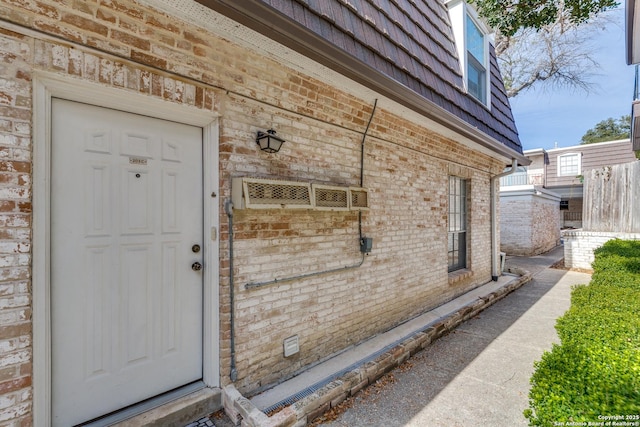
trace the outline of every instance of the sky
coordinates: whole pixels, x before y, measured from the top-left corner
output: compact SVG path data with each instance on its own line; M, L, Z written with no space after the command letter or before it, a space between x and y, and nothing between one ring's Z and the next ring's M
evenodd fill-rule
M510 101L522 145L524 150L539 148L550 149L557 143L557 147L566 147L580 144L581 137L599 122L611 117L615 119L630 114L633 95L635 68L626 64L624 9L622 7L610 12L616 19L616 24L609 24L604 32L600 32L597 39L591 40L597 49L594 56L601 68L595 72L599 75L593 79L597 86L591 93L573 90L546 90L532 89L517 96Z

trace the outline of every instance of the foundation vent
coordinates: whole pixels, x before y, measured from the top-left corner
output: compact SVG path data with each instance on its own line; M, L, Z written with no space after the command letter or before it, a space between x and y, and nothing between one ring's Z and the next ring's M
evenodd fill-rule
M341 211L356 210L365 210L369 209L368 190L364 188L334 186L293 181L243 177L232 178L232 202L235 209L307 209Z
M351 210L369 210L369 203L368 190L364 188L351 187L349 190L350 194L350 206Z
M314 202L315 202L315 208L319 210L349 210L349 189L346 187L338 187L313 184L312 186Z
M313 204L311 186L309 183L290 181L273 180L253 178L234 178L233 183L233 203L236 208L259 209L313 209Z

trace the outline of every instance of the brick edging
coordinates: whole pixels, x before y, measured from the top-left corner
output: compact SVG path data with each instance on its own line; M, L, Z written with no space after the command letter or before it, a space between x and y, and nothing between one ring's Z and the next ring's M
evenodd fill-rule
M241 396L232 385L225 387L223 392L226 412L234 414L233 419L243 427L304 427L311 421L371 384L418 352L424 349L436 340L454 329L462 323L500 300L532 279L532 274L528 271L512 269L512 272L520 274L518 278L486 296L480 297L455 312L444 317L424 329L417 331L410 337L371 361L366 363L334 380L307 396L269 417L260 411L247 399Z

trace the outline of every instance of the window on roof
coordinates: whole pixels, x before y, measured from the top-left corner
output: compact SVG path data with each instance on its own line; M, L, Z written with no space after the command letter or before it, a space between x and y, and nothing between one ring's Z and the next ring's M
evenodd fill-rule
M486 91L487 69L485 62L486 55L485 52L485 36L469 15L466 15L466 36L465 40L466 44L467 74L467 88L469 93L482 102L486 104Z
M569 154L558 155L558 176L576 176L581 174L581 153L567 153Z
M489 30L477 16L473 8L462 0L445 0L448 8L462 72L465 88L468 94L472 96L486 106L490 106L489 63Z

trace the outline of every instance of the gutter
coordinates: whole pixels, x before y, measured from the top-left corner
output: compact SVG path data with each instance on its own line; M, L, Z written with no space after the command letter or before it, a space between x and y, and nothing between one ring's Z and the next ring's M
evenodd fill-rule
M527 165L531 162L520 152L509 147L424 97L415 91L379 71L375 68L345 51L262 1L236 0L195 0L200 4L237 22L359 83L375 91L385 97L449 129L507 159L517 159L520 165Z
M490 178L490 205L491 227L491 254L492 280L496 282L501 274L500 268L499 243L498 237L499 231L499 224L497 212L497 208L499 192L496 192L496 180L498 183L500 178L510 175L516 172L518 165L518 160L513 157L511 169L507 171Z
M639 42L634 40L634 34L640 31L640 30L637 26L640 22L640 17L636 16L640 9L640 5L636 7L636 0L626 0L625 11L626 43L626 61L627 65L632 65L640 62L640 58L637 54L640 49L637 45Z
M640 115L640 76L639 65L635 64L635 70L634 91L633 100L631 108L631 128L630 137L632 144L632 148L635 152L640 151L640 122L638 118Z

